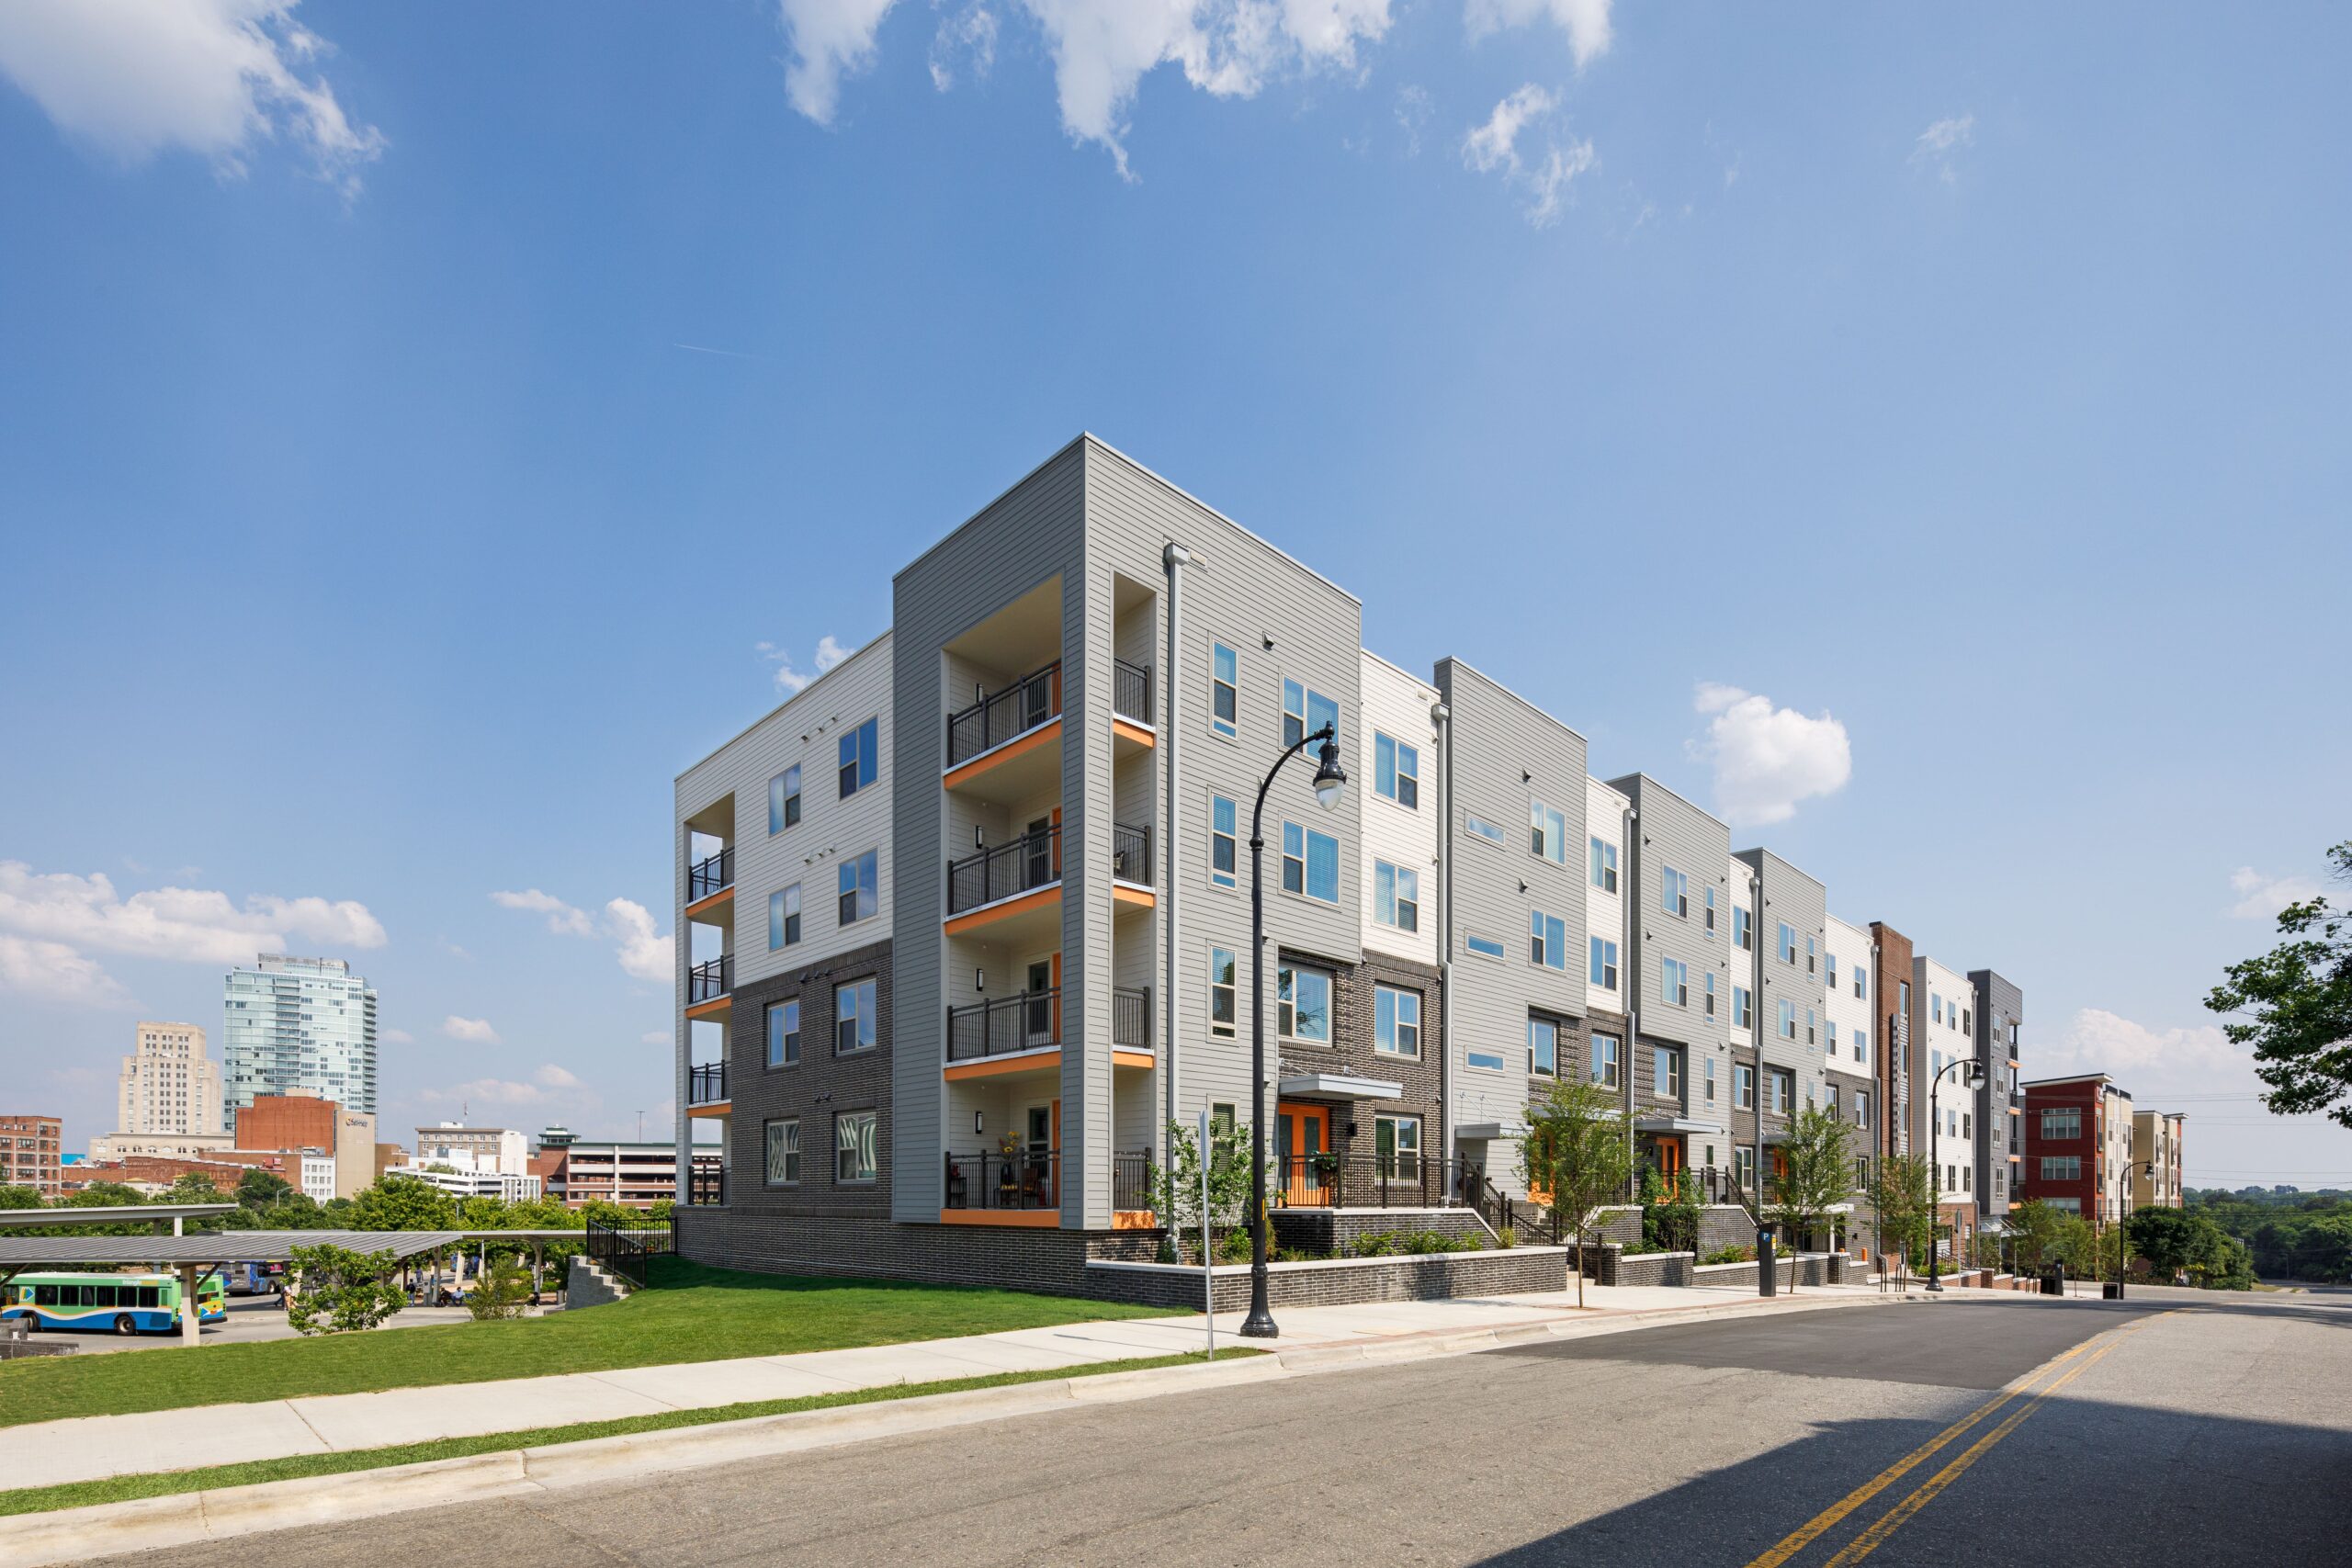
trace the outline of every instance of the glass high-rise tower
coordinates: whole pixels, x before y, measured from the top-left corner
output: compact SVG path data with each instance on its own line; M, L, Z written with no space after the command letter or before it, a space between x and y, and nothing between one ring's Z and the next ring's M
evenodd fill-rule
M227 975L223 1039L225 1106L230 1112L250 1106L257 1095L280 1095L301 1089L338 1102L347 1111L372 1113L377 1110L377 993L343 961L263 953L253 969L238 968Z

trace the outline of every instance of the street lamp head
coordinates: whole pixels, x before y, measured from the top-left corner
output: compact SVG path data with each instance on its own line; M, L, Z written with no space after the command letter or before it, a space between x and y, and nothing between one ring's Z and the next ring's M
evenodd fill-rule
M1326 810L1336 810L1341 803L1347 778L1340 761L1335 740L1327 737L1320 746L1318 766L1313 780L1313 786L1318 804Z

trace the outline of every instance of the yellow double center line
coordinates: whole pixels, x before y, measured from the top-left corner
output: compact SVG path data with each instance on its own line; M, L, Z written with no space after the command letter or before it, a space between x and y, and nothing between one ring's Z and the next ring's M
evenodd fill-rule
M1868 1555L2058 1391L2115 1348L2123 1337L2153 1319L2144 1319L2094 1337L2047 1361L1826 1508L1749 1562L1746 1568L1778 1568L1827 1531L2014 1400L2028 1393L2040 1380L2066 1369L1994 1427L1929 1477L1829 1561L1825 1568L1846 1568Z

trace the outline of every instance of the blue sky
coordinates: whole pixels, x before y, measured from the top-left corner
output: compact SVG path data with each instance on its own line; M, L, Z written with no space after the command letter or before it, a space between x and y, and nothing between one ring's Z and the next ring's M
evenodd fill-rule
M1 1109L63 1111L72 1146L111 1124L113 1072L139 1016L219 1024L220 970L265 938L353 959L383 992L385 1125L472 1113L620 1134L667 1125L668 790L673 773L776 701L778 673L883 629L891 570L1080 429L1092 429L1360 593L1369 644L1408 667L1463 655L1584 730L1596 773L1634 770L1780 820L1743 830L1826 879L1844 917L1888 919L1957 967L1998 966L2027 989L2030 1072L2108 1065L2148 1102L2188 1109L2194 1181L2352 1179L2352 1134L2268 1120L2199 1003L2223 963L2266 944L2268 913L2347 835L2341 623L2351 405L2341 8L2078 7L1961 13L1608 5L1602 0L788 0L621 8L151 0L134 27L103 8L25 0L0 24L0 1010ZM1764 699L1701 712L1702 682Z

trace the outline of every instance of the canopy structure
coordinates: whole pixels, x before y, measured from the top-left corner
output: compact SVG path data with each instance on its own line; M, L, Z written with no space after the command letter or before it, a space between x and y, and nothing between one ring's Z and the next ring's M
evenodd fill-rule
M239 1206L232 1202L209 1203L170 1203L52 1207L0 1210L0 1232L12 1227L43 1227L151 1222L170 1222L175 1235L181 1233L185 1220L208 1218L234 1212Z

